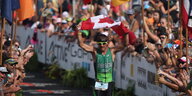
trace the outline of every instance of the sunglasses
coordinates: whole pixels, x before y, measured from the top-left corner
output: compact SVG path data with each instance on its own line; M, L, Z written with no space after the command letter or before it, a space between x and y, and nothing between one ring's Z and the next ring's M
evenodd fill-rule
M14 64L10 64L10 66L17 66Z
M14 46L19 47L19 45L16 45Z
M107 44L107 42L97 42L98 45L103 45Z
M160 37L160 39L165 39L167 37Z
M159 23L164 24L164 22L161 22Z

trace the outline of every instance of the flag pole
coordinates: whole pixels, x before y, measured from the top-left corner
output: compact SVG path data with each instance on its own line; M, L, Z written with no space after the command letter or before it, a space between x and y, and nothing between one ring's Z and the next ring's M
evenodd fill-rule
M182 51L183 47L182 40L183 40L182 33L183 29L182 20L181 18L183 18L182 15L182 9L181 11L182 4L182 0L179 0L180 8L179 7L180 12L179 10L180 14L179 12L180 18L180 26L179 35L181 44L180 42L180 48L179 57L182 57L183 53Z
M189 60L188 55L188 27L186 27L186 69L187 67L186 71L189 72L188 68L189 68L188 58Z
M143 30L142 31L144 43L144 45L146 45L145 38L144 25L144 0L142 0L142 18L143 22L142 26Z
M12 33L11 38L11 45L10 52L12 52L13 41L16 41L16 33L17 19L17 12L16 11L12 11L15 12L16 15L15 18L13 18L12 30L11 35ZM11 54L10 56L12 56Z
M17 31L16 32L17 24L17 19L15 19L15 23L14 30L14 35L13 33L14 37L13 35L13 40L16 41L16 37ZM16 13L16 18L17 16L17 11Z
M73 17L77 16L76 15L76 0L74 0L72 1L73 7Z
M13 22L11 26L11 39L10 50L9 48L10 53L9 56L12 57L12 52L13 40L14 28L15 24L14 15L14 11L11 13L13 13L12 18L13 18Z
M34 0L35 8L36 6L35 12L36 10L35 15L36 16L38 16L38 7L37 2L39 1L35 0Z
M3 49L2 51L3 47L2 49L3 45L3 41L2 43L4 34L5 26L5 18L2 18L2 22L1 29L2 27L1 31L1 35L0 46L0 65L2 65L2 53Z
M92 6L94 6L93 4L93 0L91 0L91 6L91 12L90 17L94 16L93 12L94 14L93 10L94 12L94 7L93 8ZM109 12L108 11L108 13L109 13Z
M59 1L60 5L60 17L62 17L62 4L65 3L61 0L59 0L60 2Z
M38 7L38 0L35 0L35 8L36 6L35 13L35 20L38 20L39 18L38 12L39 14ZM16 12L16 14L17 14L17 13ZM16 15L16 17L17 17L17 16Z
M170 24L170 10L169 12L170 8L170 0L168 0L168 12L167 15L168 13L167 19L168 25L167 28L168 26L168 30L169 32ZM168 43L170 35L169 37L169 33L168 35L168 37L167 41L168 39L167 43Z

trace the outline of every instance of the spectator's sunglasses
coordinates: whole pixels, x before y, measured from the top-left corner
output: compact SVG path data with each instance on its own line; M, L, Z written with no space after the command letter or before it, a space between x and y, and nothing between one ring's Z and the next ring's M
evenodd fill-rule
M167 37L160 37L160 39L165 39Z
M19 48L19 45L18 44L14 44L15 46L15 47Z
M14 64L8 64L11 66L17 66Z
M103 45L107 44L107 42L97 42L98 45Z

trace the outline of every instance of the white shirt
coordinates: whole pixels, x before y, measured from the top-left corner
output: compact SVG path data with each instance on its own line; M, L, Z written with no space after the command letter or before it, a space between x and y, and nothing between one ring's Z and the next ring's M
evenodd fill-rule
M49 24L49 26L45 29L53 33L54 31L54 25L52 24L53 23Z
M37 28L37 26L41 23L38 21L34 23L31 27L31 29L33 29Z

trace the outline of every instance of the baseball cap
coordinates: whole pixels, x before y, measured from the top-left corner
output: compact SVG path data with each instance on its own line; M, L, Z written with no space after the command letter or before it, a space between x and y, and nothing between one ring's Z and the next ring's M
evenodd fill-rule
M62 14L62 16L66 18L67 17L69 17L69 13L66 11L65 10Z
M7 68L5 67L0 67L0 72L8 72Z
M88 6L87 5L83 5L82 8L82 10L84 10L88 9Z
M109 39L107 35L106 37L106 33L100 32L98 33L97 33L94 40L97 42L108 42L108 38Z
M4 64L8 64L15 65L19 63L17 62L13 59L7 59L4 63Z
M186 62L187 60L187 58L184 56L179 59L180 60L183 62ZM188 63L190 63L190 60L188 59Z
M169 43L168 43L163 47L165 48L169 48L173 47L173 44Z
M101 32L101 34L107 36L108 38L109 34L108 32L107 32Z
M72 21L74 19L70 17L66 19L68 22Z
M62 24L66 24L68 22L66 20L62 20Z
M62 19L61 18L57 18L56 21L57 23L61 23L62 21Z
M57 16L52 16L52 19L56 20L57 18Z

